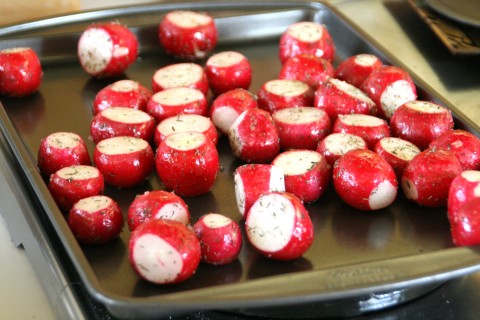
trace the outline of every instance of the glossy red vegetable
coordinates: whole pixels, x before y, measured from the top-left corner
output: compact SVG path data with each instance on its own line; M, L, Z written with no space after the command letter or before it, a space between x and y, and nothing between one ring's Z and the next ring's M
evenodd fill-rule
M41 64L36 52L32 49L27 47L18 47L0 50L0 95L12 97L22 97L30 95L37 91L41 84L43 76L43 72Z

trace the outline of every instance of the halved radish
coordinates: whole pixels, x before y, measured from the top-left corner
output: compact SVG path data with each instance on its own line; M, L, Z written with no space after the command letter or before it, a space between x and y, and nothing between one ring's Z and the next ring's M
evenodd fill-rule
M392 135L409 141L413 143L422 150L425 150L433 140L448 131L453 129L454 125L453 117L450 110L442 106L432 102L426 101L415 100L407 102L399 107L393 114L390 120L390 124Z
M285 191L285 183L283 171L279 168L271 165L272 164L246 164L237 167L234 173L234 184L237 207L242 217L245 217L253 203L264 193L275 191Z
M453 179L450 185L448 195L447 207L447 211L449 215L453 220L455 216L463 205L467 202L471 200L476 198L480 198L480 171L474 170L467 170L462 172Z
M212 90L215 95L218 95L231 90L239 88L248 89L250 88L252 77L252 69L249 61L242 53L235 51L224 51L215 54L210 57L205 64L205 68L208 80Z
M157 70L152 77L152 91L155 93L169 88L186 87L196 89L200 91L206 96L209 90L209 85L206 72L203 67L198 64L185 62L187 63L176 63L165 66Z
M373 149L378 141L383 138L390 136L390 128L385 120L371 115L357 114L348 114L346 115L339 115L333 125L332 132L337 133L350 133L362 137L367 143L369 149Z
M480 244L480 198L475 198L465 203L454 215L449 217L451 228L451 234L453 242L456 246L468 246Z
M123 80L119 80L105 87L98 92L93 100L92 113L94 115L107 108L112 107L126 107L145 111L148 102L152 95L152 94L145 86L134 80L125 79Z
M142 139L148 141L152 141L156 125L154 118L144 111L126 107L109 107L95 115L90 125L90 134L94 142L97 143L102 140L118 136L130 136Z
M331 169L325 158L319 153L313 150L293 149L281 153L272 161L272 165L280 168L284 172L285 178L285 191L289 192L295 195L301 200L306 203L310 203L319 199L325 192L331 179Z
M154 137L155 145L158 147L165 138L171 134L182 132L191 132L191 131L203 133L217 146L218 140L218 134L215 126L209 118L204 116L192 114L179 114L179 115L170 117L163 120L156 126Z
M320 109L311 107L290 107L276 111L272 114L272 118L275 124L280 140L280 145L282 150L293 149L306 149L315 150L321 140L322 140L331 132L331 121L326 112Z
M453 152L459 159L462 166L463 170L476 170L480 169L480 138L473 134L467 131L459 129L450 130L436 138L429 144L429 148L444 148Z
M378 210L386 207L393 203L397 196L398 190L398 182L393 169L387 161L371 150L361 150L357 149L348 152L340 158L335 164L333 170L333 185L337 193L342 200L349 205L354 208L367 211Z
M230 127L233 122L244 110L258 107L255 95L247 90L240 88L234 89L221 94L212 101L209 111L210 117L217 128L222 134L227 134Z
M264 110L256 108L252 108L244 111L240 114L230 127L228 133L229 143L233 153L236 157L246 162L253 163L270 163L276 155L280 152L280 143L278 133L270 113Z
M245 229L247 238L254 248L267 257L276 260L293 260L302 256L309 248L313 242L314 235L313 226L308 212L302 202L295 195L285 192L270 192L260 196L250 209L247 215L245 223Z
M314 91L309 85L301 81L296 80L278 79L268 81L261 86L257 93L257 99L258 107L272 113L283 108L299 106L313 106Z
M201 261L205 263L216 265L224 265L229 263L236 259L238 256L242 247L242 232L237 222L226 216L216 213L207 213L200 217L197 222L193 225L194 230L200 242L201 248Z
M180 133L174 133L166 137L157 148L155 164L157 173L166 188L173 191L180 196L188 197L192 197L207 193L213 188L219 168L219 156L215 146L212 141L203 134L198 132L182 132Z
M134 33L129 30L129 28L116 22L108 22L104 23L95 23L87 27L81 35L77 45L78 57L81 65L85 72L94 77L113 77L121 75L136 59L138 54L138 41Z
M105 178L105 182L113 186L124 188L131 187L139 184L145 180L152 173L154 166L154 153L148 142L139 138L124 136L120 136L102 140L96 145L93 156L96 167L101 171Z
M155 190L151 191L147 191L141 195L137 195L132 203L130 204L127 215L127 221L130 230L134 230L141 224L152 219L169 219L181 222L187 225L190 223L190 215L188 207L184 200L179 196L171 192L163 190Z
M422 151L415 145L409 141L394 137L385 137L377 142L373 150L382 157L391 165L395 172L397 177L397 180L400 181L403 174L404 169L413 158Z
M376 56L372 54L362 53L348 57L340 63L335 71L335 77L341 80L343 80L359 88L362 83L370 73L374 70L379 68L383 66L382 61Z
M364 139L359 136L353 134L345 133L331 133L317 145L316 151L323 155L326 159L328 164L333 167L334 164L338 159L349 151L359 149L365 150L368 149L368 146Z
M94 167L86 165L71 165L63 168L52 174L48 183L48 188L55 201L61 210L66 211L70 210L74 203L82 199L91 196L103 194L104 188L104 177L98 169Z
M124 221L121 209L117 202L109 197L101 195L84 198L75 203L68 213L67 222L75 237L79 243L88 245L99 244L104 244L109 242L119 236L123 228Z
M333 61L336 51L334 42L326 26L325 25L310 21L301 21L292 24L288 28L281 36L279 44L279 57L283 65L289 58L290 58L302 53L312 54L330 61Z
M90 165L91 163L90 156L86 145L82 137L75 133L71 132L55 132L48 135L41 140L37 158L38 167L42 175L47 178L61 168L73 165Z
M172 284L184 281L192 276L197 269L200 262L201 252L200 243L194 231L182 223L174 220L162 219L153 219L141 225L132 232L128 243L129 261L134 271L143 279L156 284Z
M202 12L198 12L187 10L176 10L167 13L160 23L158 29L159 39L160 43L167 53L176 57L183 59L192 60L203 59L216 47L218 35L217 28L214 20L209 14Z
M13 97L22 97L30 95L37 91L41 84L43 75L41 63L36 53L32 48L26 47L18 47L0 50L0 95L3 95Z
M147 112L154 117L157 122L158 123L166 118L180 114L190 114L207 115L208 104L205 95L200 90L186 87L177 87L163 90L153 94L147 105Z
M329 78L334 76L334 68L332 64L329 60L315 56L314 54L299 54L287 60L283 65L280 71L279 79L283 79L298 80L307 83L312 89L316 89L320 85L326 82Z

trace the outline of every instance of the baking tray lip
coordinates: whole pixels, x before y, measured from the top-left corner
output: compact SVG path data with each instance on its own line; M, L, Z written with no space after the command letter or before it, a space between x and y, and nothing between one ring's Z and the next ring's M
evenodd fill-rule
M149 297L127 298L110 293L103 289L95 277L88 275L82 275L89 292L99 300L115 310L124 308L126 304L134 302L135 306L155 310L162 306L170 310L175 309L179 310L213 308L222 309L234 307L247 307L269 305L276 305L284 303L295 303L297 299L316 301L345 298L375 291L393 290L402 287L442 281L476 271L480 268L478 261L479 256L476 248L453 248L436 252L391 259L384 261L384 269L378 269L377 261L368 263L337 267L333 270L318 270L270 277L266 279L249 280L246 284L232 284L220 286L215 289L216 298L214 302L204 294L213 289L198 289L189 296L183 292ZM263 3L260 7L257 2L230 3L222 7L221 3L214 4L216 9L242 8L247 9L264 8L280 9L280 8L321 10L327 8L334 14L339 16L349 24L348 18L343 16L331 4L320 2L293 2L283 1ZM0 110L1 128L18 160L23 160L28 153L20 137L13 127L3 107ZM232 298L232 292L238 291L239 287L245 288L248 294L253 286L263 287L266 283L273 284L273 289L277 289L274 282L280 278L286 280L282 285L282 289L289 288L280 296L256 296L253 302L251 296ZM439 259L434 271L428 266L421 270L417 270L415 275L406 272L403 278L392 277L392 273L397 272L400 262L407 271L413 259L430 259L434 257ZM300 293L295 291L295 287L287 284L296 281L298 277L312 278L312 280L324 280L332 277L336 280L345 282L339 284L331 283L329 290L325 290L325 285L312 282L312 288L307 292ZM32 163L20 163L27 178L33 183L39 179L38 171L32 169ZM350 276L361 271L365 277L359 282L354 282ZM200 9L209 10L213 3L194 2ZM168 10L168 6L156 5L153 7ZM375 41L366 35L369 41L378 47ZM83 264L87 262L77 260L76 264ZM421 86L429 88L425 83L420 82ZM116 12L109 10L98 10L102 12ZM449 258L442 264L441 260L445 260L445 254ZM186 5L191 3L181 2ZM381 51L388 54L387 50ZM126 9L122 8L123 14Z

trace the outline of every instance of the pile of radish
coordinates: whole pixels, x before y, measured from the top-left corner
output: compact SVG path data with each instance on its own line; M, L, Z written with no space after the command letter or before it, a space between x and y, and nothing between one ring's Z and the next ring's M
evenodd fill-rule
M129 188L140 184L156 173L166 188L139 194L130 206L126 220L130 231L129 260L140 277L157 284L178 283L193 275L200 262L221 265L236 260L242 246L241 224L228 217L231 213L208 212L193 222L183 198L199 196L211 192L220 169L217 143L219 139L228 139L232 154L243 163L237 167L233 177L239 219L244 220L246 240L262 255L277 260L293 260L303 255L310 247L314 238L312 222L305 204L314 204L331 184L342 201L354 208L364 211L379 210L392 204L400 191L410 200L422 206L447 208L454 243L459 246L480 243L480 221L477 214L480 207L480 139L466 131L455 129L450 110L433 102L418 100L415 84L407 72L396 66L385 65L373 54L358 53L334 65L335 46L326 26L312 22L299 22L292 25L281 35L278 54L282 65L277 78L265 82L256 93L249 91L252 73L248 57L235 51L215 52L218 35L214 19L207 14L189 11L175 11L167 13L158 28L159 41L166 54L176 57L180 62L152 71L151 91L134 80L119 80L99 91L92 104L91 140L96 144L92 157L86 153L85 142L76 133L64 132L53 133L42 141L38 154L38 166L59 206L68 216L68 222L79 242L85 244L106 243L121 234L124 220L115 201L102 195L104 184L120 188ZM78 59L87 74L100 78L120 75L136 59L138 43L128 28L117 23L106 23L89 26L78 41ZM10 95L19 95L35 90L37 83L23 85L18 79L18 92L12 92L2 71L0 75L0 93ZM0 52L0 72L7 61L12 52Z

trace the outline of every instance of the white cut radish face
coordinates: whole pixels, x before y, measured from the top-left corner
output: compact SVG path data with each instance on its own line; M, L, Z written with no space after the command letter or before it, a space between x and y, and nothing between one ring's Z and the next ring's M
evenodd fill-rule
M122 136L120 137L116 137L107 139L100 141L97 145L98 150L105 154L109 155L126 154L133 153L138 151L147 149L149 143L142 139L131 137Z
M342 91L351 96L359 100L364 101L370 105L374 105L374 102L368 97L369 96L356 87L345 81L340 80L333 78L332 78L328 81Z
M288 34L297 39L303 42L315 42L322 38L323 33L323 29L321 25L315 23L313 22L305 21L303 22L299 22L292 25L288 30Z
M204 72L201 66L193 63L178 63L159 69L154 75L154 81L162 87L167 88L181 87L188 86L197 82L200 81Z
M183 87L177 88L172 88L165 90L159 92L153 95L152 99L157 102L167 106L175 106L182 105L190 103L204 99L204 96L201 91L195 89Z
M105 30L97 28L89 28L83 33L79 41L78 48L79 59L82 65L89 74L97 74L104 70L112 58L114 46L113 41L110 36Z
M135 124L147 122L151 119L149 115L143 111L131 108L125 107L109 107L111 108L104 109L101 113L103 116L111 120L122 123L126 123Z
M347 115L339 115L339 119L344 123L349 125L356 126L375 127L384 125L384 120L380 119L380 118L368 115L360 114L349 114Z
M100 195L96 196L94 196L86 198L87 199L82 199L75 204L74 207L75 209L79 209L86 212L91 212L91 213L106 209L107 208L112 204L112 199L108 197Z
M370 54L359 54L355 56L355 63L359 65L367 67L370 66L374 65L378 60L379 59L375 56Z
M220 228L229 225L232 221L231 219L227 217L220 214L212 213L205 215L203 219L203 223L210 228L214 229L216 228Z
M183 268L183 260L177 249L161 238L152 234L146 234L137 238L133 247L133 259L137 267L138 272L147 280L157 283L165 283L174 281L181 272Z
M416 99L416 95L411 86L409 82L405 80L398 80L387 86L381 96L380 102L387 118L391 118L395 110L401 105L409 101L412 101Z
M289 80L283 79L281 80L272 80L266 83L266 90L269 92L279 96L292 97L301 95L305 93L309 90L309 86L305 83L300 81L294 80Z
M117 81L111 85L111 89L116 92L126 92L135 91L139 89L139 85L137 82L130 80L120 80L118 81Z
M318 108L308 107L294 107L292 108L286 108L278 110L274 114L275 119L288 124L296 124L311 123L320 120L327 114L322 110Z
M55 148L59 148L72 149L78 146L81 141L81 137L76 134L68 132L58 132L51 134L47 137L47 144Z
M396 186L392 185L388 180L383 181L371 192L368 200L369 206L372 210L375 210L387 207L389 205L394 201L397 195L397 190Z
M180 115L171 117L164 120L160 122L157 128L164 136L167 136L174 133L185 132L189 131L204 132L209 128L211 124L210 120L206 117L200 115L190 114L182 114Z
M428 101L424 101L416 100L415 101L411 101L407 103L407 107L416 111L418 111L424 113L436 114L437 113L445 113L447 112L446 108L437 104Z
M365 148L366 144L364 140L360 137L355 135L344 133L333 133L325 138L325 145L327 150L334 154L338 155L342 155L346 153L351 150Z
M418 191L415 185L411 180L403 178L402 181L402 188L407 199L416 200L418 199Z
M242 178L239 174L234 174L234 179L235 193L236 201L238 209L242 216L245 214L245 207L246 205L245 201L246 197L245 189Z
M237 52L233 51L226 51L214 55L210 57L207 63L208 66L219 67L226 67L234 65L240 63L245 57L241 54Z
M161 207L153 216L157 219L162 218L174 220L179 221L186 224L189 222L189 216L184 206L180 205L177 203L168 203Z
M229 107L220 107L215 110L211 116L212 120L222 133L223 132L228 132L228 130L232 124L239 115L237 111L233 108Z
M380 140L380 143L383 149L393 155L405 161L409 161L419 153L420 153L420 149L412 143L408 141L399 138L393 137L387 137Z
M97 168L90 166L77 165L73 166L70 166L60 169L57 173L58 176L64 179L69 180L84 180L88 179L97 178L100 174L99 170Z
M202 133L192 132L182 132L184 133L173 134L167 137L165 141L166 145L173 149L178 150L185 151L189 150L196 149L205 144L206 138Z
M293 150L282 153L275 160L274 164L282 169L285 175L290 176L304 174L310 170L320 162L322 157L319 153L314 151L300 150Z
M195 12L178 10L168 14L168 19L173 23L181 27L186 28L194 28L204 26L209 24L213 20L210 16L203 14Z

